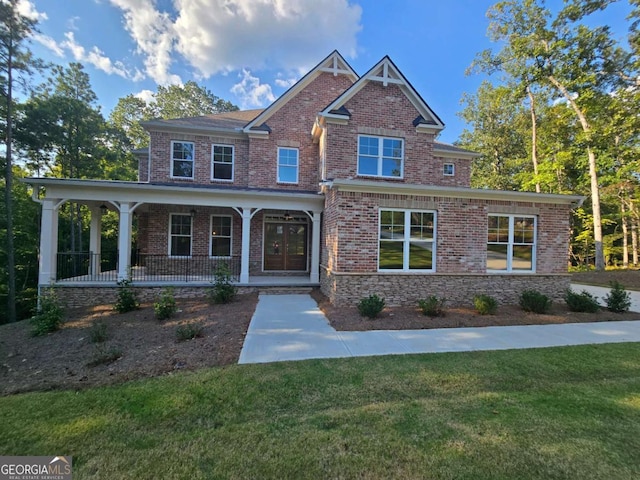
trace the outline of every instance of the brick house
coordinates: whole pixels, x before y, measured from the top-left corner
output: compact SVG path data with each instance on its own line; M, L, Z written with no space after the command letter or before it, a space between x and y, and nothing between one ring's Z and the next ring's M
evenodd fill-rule
M191 118L147 121L143 124L150 134L150 147L139 152L138 182L40 178L27 179L39 191L44 189L39 284L65 288L68 303L80 304L96 297L86 289L102 288L102 295L112 295L116 281L126 278L148 295L166 284L175 285L184 296L210 283L212 270L221 263L227 264L241 288L265 288L269 286L318 286L335 304L350 304L373 292L383 296L392 304L405 304L435 293L452 301L469 302L474 294L488 292L504 301L513 301L522 290L534 287L556 298L568 284L567 267L570 210L583 200L576 196L470 189L470 164L476 154L435 140L444 124L387 56L359 77L338 52L333 52L266 109L234 112ZM60 271L71 262L57 247L57 210L66 201L83 202L91 212L90 250L75 265L71 275ZM119 212L118 250L110 264L100 246L101 216L105 209ZM136 243L132 242L133 223L137 230Z

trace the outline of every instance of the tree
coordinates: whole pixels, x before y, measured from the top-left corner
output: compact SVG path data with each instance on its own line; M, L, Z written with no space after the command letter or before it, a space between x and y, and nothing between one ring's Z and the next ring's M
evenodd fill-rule
M38 64L33 60L30 52L25 45L27 39L35 27L35 21L20 14L18 10L18 0L0 0L0 90L3 102L3 113L5 145L5 166L4 173L5 187L5 211L7 238L6 237L7 261L6 266L8 274L7 311L9 321L16 321L16 293L15 254L13 216L13 163L12 159L13 149L14 99L14 86L21 73L27 73Z

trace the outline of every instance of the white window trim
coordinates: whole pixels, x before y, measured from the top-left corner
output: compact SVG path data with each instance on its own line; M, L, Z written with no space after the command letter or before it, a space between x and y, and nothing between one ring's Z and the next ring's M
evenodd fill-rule
M194 221L193 216L187 213L170 213L169 217L168 232L168 258L191 258L193 250L193 239ZM173 216L179 216L190 216L190 236L189 234L190 241L190 251L188 256L180 255L171 255L171 242L173 235L171 231L172 221ZM182 237L184 235L178 235Z
M229 144L212 144L211 149L211 181L218 182L225 182L229 183L234 182L235 170L235 145ZM222 162L214 162L214 151L215 147L229 147L232 149L231 174L231 179L220 179L214 177L214 167L215 163L226 164Z
M509 217L508 238L508 242L506 243L490 242L493 244L507 245L507 269L501 270L490 269L485 265L486 274L503 274L507 273L524 274L536 274L537 246L537 216L524 214L502 214L496 213L494 214L489 214L488 217ZM533 244L522 244L513 242L513 237L514 221L516 217L521 218L530 218L534 220ZM512 268L513 254L513 245L532 245L532 270L515 270ZM490 244L487 240L486 245Z
M455 164L451 163L444 163L443 166L443 175L446 176L455 176ZM447 167L450 166L451 168L451 173L447 173L446 171L446 167Z
M299 148L293 147L278 147L277 154L277 183L286 184L299 184L300 164L300 155ZM284 149L285 150L295 150L297 153L296 176L296 181L294 182L285 181L280 179L280 151ZM291 165L283 165L283 167L291 168Z
M195 160L196 154L195 147L195 143L190 141L173 140L171 141L170 162L170 178L180 179L193 180L195 176ZM193 145L193 151L192 170L192 174L190 177L182 176L178 176L174 175L174 160L182 161L186 161L182 159L176 159L173 157L174 149L174 144L179 143L185 144L187 143Z
M404 148L405 144L405 140L403 138L395 137L390 137L371 135L358 135L358 141L356 163L356 170L357 176L363 177L378 178L393 179L400 180L404 179L405 152ZM369 174L363 174L359 172L360 143L360 139L364 137L378 139L379 145L378 151L379 151L377 167L377 175ZM384 139L399 140L401 143L402 150L401 157L401 161L400 176L392 176L382 175L383 143ZM373 157L367 155L368 157L373 158Z
M233 215L221 214L210 214L210 222L209 235L210 239L209 246L209 258L226 259L233 257ZM212 250L213 238L214 238L212 233L213 227L213 217L225 217L230 218L230 237L229 235L230 243L229 256L215 256L211 254ZM227 238L227 236L219 238Z
M388 208L378 208L377 251L377 271L381 273L436 273L437 247L437 210L432 210L410 209ZM405 237L402 241L403 245L403 269L380 269L380 231L382 219L381 211L397 211L405 213L404 224ZM432 255L432 269L409 269L411 237L410 239L411 215L412 212L419 213L426 213L433 214L434 222L434 230L432 244L433 244ZM409 234L405 234L408 230Z

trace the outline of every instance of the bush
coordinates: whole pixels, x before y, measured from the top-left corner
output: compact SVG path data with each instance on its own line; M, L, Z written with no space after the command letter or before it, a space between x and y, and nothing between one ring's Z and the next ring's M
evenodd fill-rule
M31 336L41 336L58 330L63 322L64 316L64 311L54 290L50 288L42 293L40 307L36 314L32 317L31 322L32 327L31 332Z
M580 293L573 292L570 288L565 291L564 299L569 309L574 312L583 312L594 313L600 311L600 305L599 305L596 297L584 290Z
M519 304L524 311L537 313L540 314L548 313L552 303L550 299L545 295L535 290L526 290L521 293Z
M481 315L494 315L497 310L498 304L496 299L488 295L482 294L474 296L474 305L477 312Z
M610 293L604 297L608 310L616 313L620 313L628 311L631 305L631 300L630 295L618 281L614 281L610 283L611 287Z
M95 320L92 324L90 328L89 335L89 341L92 343L102 343L108 339L107 325L104 321L100 320Z
M379 297L375 294L373 294L368 297L361 299L357 306L359 312L361 316L365 316L369 318L373 318L377 317L379 313L381 313L385 306L385 300Z
M176 330L176 338L178 342L180 342L203 336L203 329L201 325L195 324L187 324L183 325L179 325Z
M444 298L440 299L435 296L430 296L425 299L419 300L418 305L424 315L432 317L445 316L444 305L446 300Z
M219 304L225 304L233 301L237 293L237 287L232 284L232 279L229 267L225 264L221 264L216 267L214 274L215 277L214 285L209 292L209 298L212 303Z
M175 300L173 287L166 287L163 291L158 302L154 303L154 311L156 319L161 320L165 320L171 318L177 311L177 305Z
M117 283L118 287L117 300L113 309L119 313L124 313L135 310L139 308L139 303L135 292L131 285L131 281L127 279L123 279Z
M87 364L88 367L95 367L99 365L106 365L112 363L122 357L122 351L117 347L113 346L108 348L100 347L97 348L91 360Z

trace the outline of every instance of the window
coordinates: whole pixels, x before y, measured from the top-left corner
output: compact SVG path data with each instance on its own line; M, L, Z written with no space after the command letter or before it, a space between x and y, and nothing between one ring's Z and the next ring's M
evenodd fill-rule
M193 178L194 164L194 143L191 142L171 141L172 155L171 176L177 178Z
M232 234L232 217L225 215L212 215L211 220L211 244L210 255L213 257L227 257L231 256Z
M298 183L298 149L292 148L278 148L278 158L277 181L283 183Z
M532 216L498 215L489 215L488 220L487 255L487 272L533 272L535 263L536 218Z
M216 180L233 181L234 146L228 145L212 145L212 180Z
M188 214L171 214L170 217L169 256L191 256L192 236L192 216Z
M358 146L358 167L357 171L358 175L397 178L403 178L403 140L399 139L367 136L360 136Z
M443 175L446 176L454 176L455 172L455 165L450 163L445 163L443 166Z
M403 210L380 210L379 244L379 259L378 266L379 270L411 271L415 270L430 271L434 270L435 256L434 245L436 212L430 212Z

